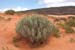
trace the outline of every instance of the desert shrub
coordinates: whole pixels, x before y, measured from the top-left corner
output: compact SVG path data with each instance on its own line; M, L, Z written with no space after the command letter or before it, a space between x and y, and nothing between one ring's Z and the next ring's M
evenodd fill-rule
M67 24L72 27L75 27L75 18L70 17L72 18L68 19Z
M51 31L53 35L54 36L58 38L59 37L60 37L59 29L56 27L52 27L53 30Z
M74 38L70 38L69 42L70 41L71 42L75 42L75 39Z
M13 41L15 44L18 40L19 42L19 39L15 37L13 37Z
M16 32L25 38L29 39L30 43L36 45L44 43L46 41L51 34L52 36L52 34L54 31L55 27L46 17L42 17L39 15L34 15L26 17L25 17L20 21L18 23L16 27ZM56 32L57 34L57 31Z
M4 17L0 16L0 20L4 20Z
M60 21L61 20L57 18L53 20L55 21L54 22Z
M66 18L60 18L60 20L65 21L66 21Z
M68 24L64 23L65 24L60 23L59 25L64 29L65 29L66 33L74 33L74 31Z
M68 19L75 19L75 16L69 16Z
M4 12L6 13L4 14L14 15L15 13L15 11L13 10L8 10Z
M69 26L65 26L64 28L66 31L66 33L74 33L74 30Z
M11 21L12 18L8 18L5 20L10 21Z

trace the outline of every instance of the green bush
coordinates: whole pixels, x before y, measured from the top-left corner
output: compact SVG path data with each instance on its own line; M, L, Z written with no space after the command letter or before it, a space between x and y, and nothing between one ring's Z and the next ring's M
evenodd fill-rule
M33 15L31 16L25 17L20 21L18 23L16 27L16 32L25 38L29 39L32 45L33 44L41 44L45 42L48 38L48 37L53 34L51 33L55 31L53 30L55 27L47 18L39 16L40 15ZM57 31L56 32L57 34Z
M74 19L69 19L67 23L69 26L74 27L75 27L75 19L73 18Z
M68 19L75 19L75 16L69 16Z
M6 13L4 14L14 15L15 13L15 11L13 10L8 10L4 12Z
M65 29L66 33L74 33L74 31L68 24L64 23L65 24L60 23L59 25L64 29Z
M74 30L69 26L65 26L64 28L66 31L66 33L74 33Z
M52 32L54 36L58 38L59 37L60 37L59 29L57 27L53 27L53 28Z

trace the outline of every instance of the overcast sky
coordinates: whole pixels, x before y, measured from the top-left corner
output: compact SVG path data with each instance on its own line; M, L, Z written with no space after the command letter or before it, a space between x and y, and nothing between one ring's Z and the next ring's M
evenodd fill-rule
M12 9L16 11L20 11L23 10L21 11L26 10L39 8L49 7L53 7L66 6L75 6L75 0L0 0L0 11L5 11L9 9Z

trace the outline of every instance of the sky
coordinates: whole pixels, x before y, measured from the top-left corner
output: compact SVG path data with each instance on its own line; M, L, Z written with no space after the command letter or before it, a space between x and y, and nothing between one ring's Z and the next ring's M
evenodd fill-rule
M53 7L66 6L75 6L75 0L0 0L0 11L3 11L1 12L8 10L8 9L12 9L16 11L21 11L33 9L40 8Z

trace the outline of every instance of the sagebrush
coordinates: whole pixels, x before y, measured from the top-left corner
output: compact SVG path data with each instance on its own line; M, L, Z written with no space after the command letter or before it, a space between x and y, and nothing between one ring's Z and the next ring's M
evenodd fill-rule
M62 24L64 23L59 23L59 27L60 25L64 30L65 28L65 32L68 33L74 33L74 30L66 23Z
M56 27L54 26L54 24L52 24L52 22L47 19L46 17L41 17L40 15L32 15L32 16L24 17L22 20L19 21L16 28L16 32L25 38L29 39L32 44L41 44L44 43L48 39L49 36L52 35L52 33L58 33L58 30L57 31L55 31L56 30ZM55 29L55 30L54 29ZM55 31L55 32L54 31Z
M5 11L5 14L14 15L16 12L13 10L9 10Z
M67 22L68 25L72 27L75 27L75 17L72 16L71 18L70 16Z

